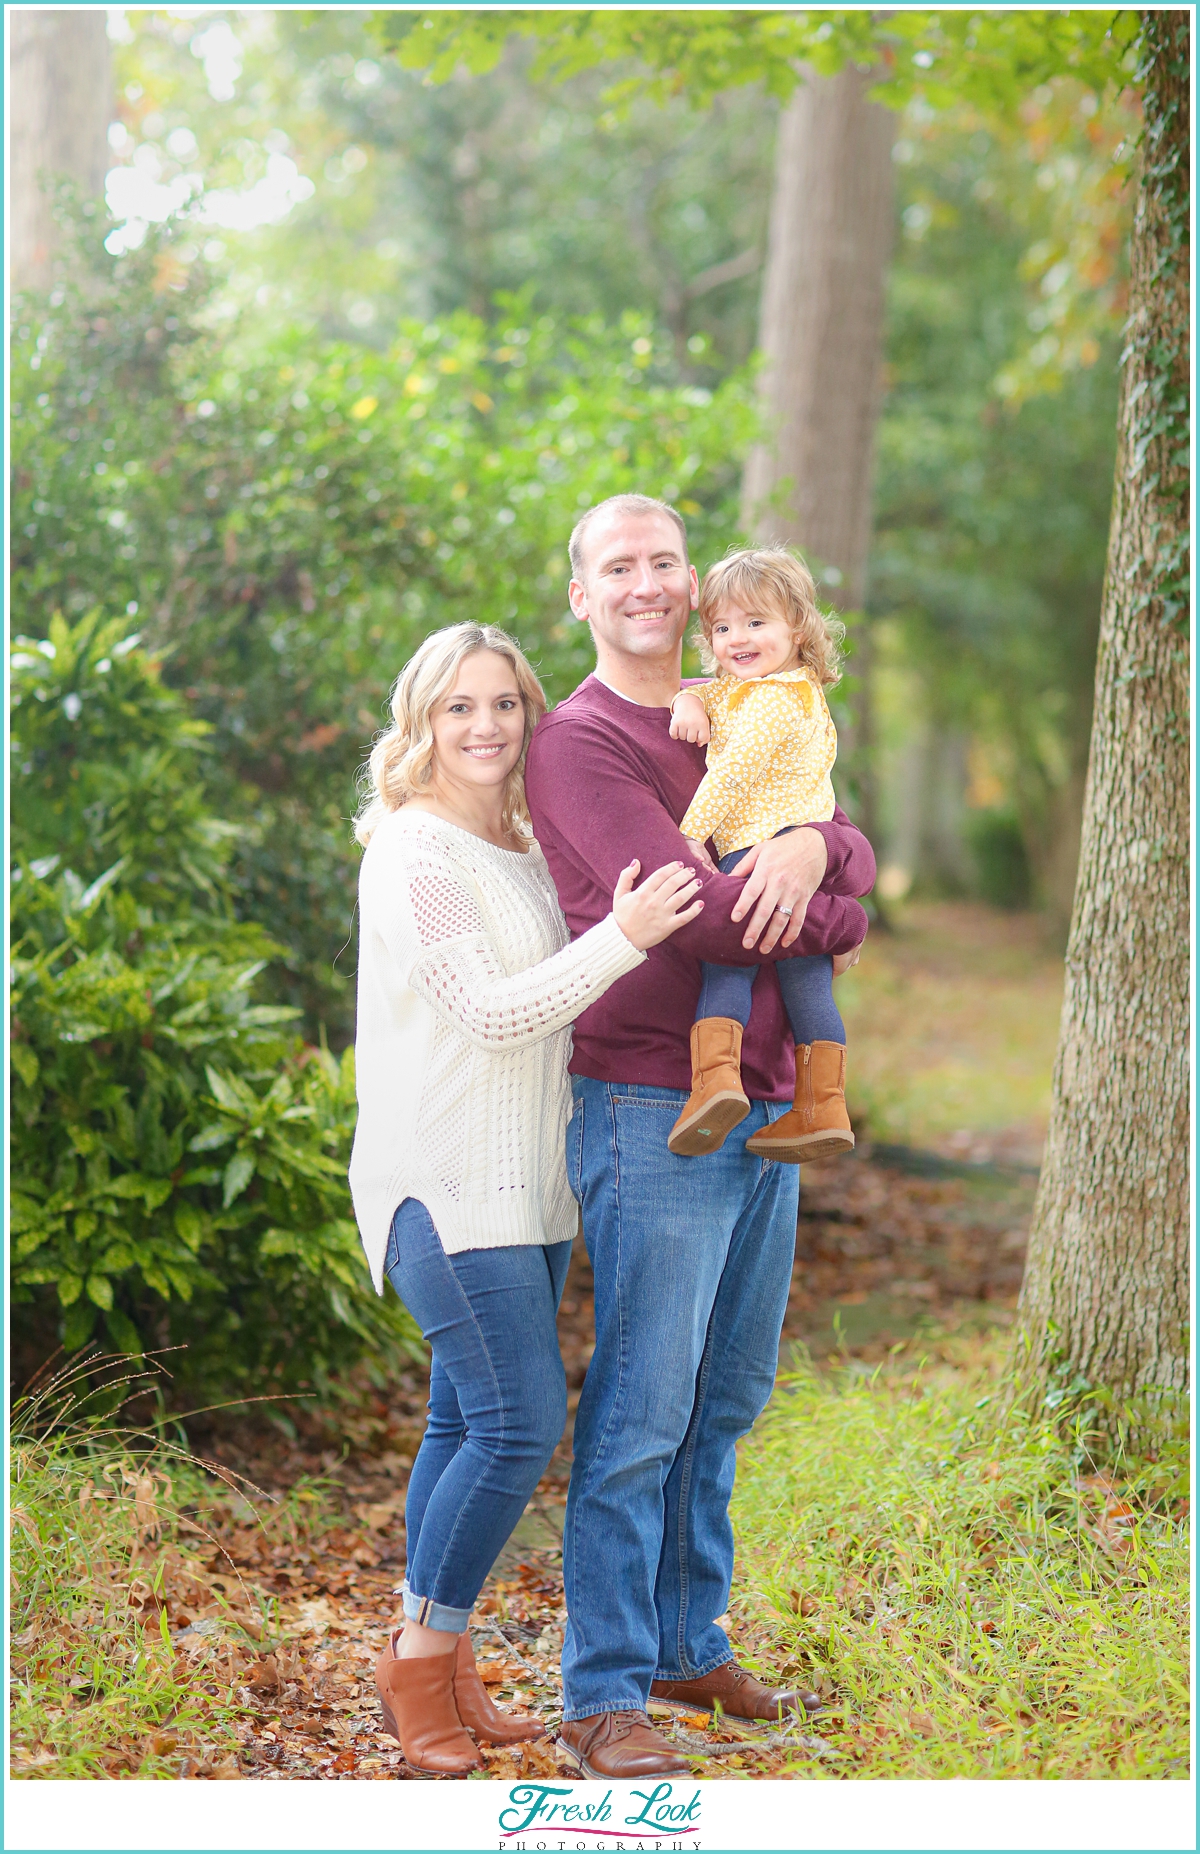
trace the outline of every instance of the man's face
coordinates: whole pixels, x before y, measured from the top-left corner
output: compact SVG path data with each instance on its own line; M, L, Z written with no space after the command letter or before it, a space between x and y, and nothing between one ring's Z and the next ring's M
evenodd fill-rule
M676 654L691 614L698 604L698 582L695 568L687 565L682 538L675 523L665 513L634 516L615 514L599 517L585 530L583 578L570 581L569 599L576 618L590 623L597 641L614 654L635 658L664 658Z

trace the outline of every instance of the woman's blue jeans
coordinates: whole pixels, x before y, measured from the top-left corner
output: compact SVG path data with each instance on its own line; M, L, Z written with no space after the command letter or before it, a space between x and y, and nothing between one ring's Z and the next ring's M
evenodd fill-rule
M406 1499L407 1565L403 1596L405 1615L429 1627L462 1634L483 1584L545 1470L562 1435L566 1416L565 1376L556 1331L556 1314L573 1245L519 1245L445 1253L425 1206L408 1197L394 1213L385 1265L387 1276L420 1327L432 1353L428 1424L411 1473Z

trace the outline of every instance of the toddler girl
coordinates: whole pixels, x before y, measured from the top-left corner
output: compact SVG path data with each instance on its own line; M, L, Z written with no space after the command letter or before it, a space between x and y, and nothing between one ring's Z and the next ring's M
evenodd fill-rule
M682 690L672 704L671 736L708 746L706 773L679 828L698 851L712 837L723 873L734 870L753 845L808 823L832 819L835 803L830 774L838 744L823 688L840 679L837 645L843 628L818 609L813 579L803 562L782 546L738 551L708 571L699 595L700 649L705 668L718 670L715 680ZM794 1107L746 1142L748 1151L795 1164L842 1154L855 1146L845 1104L845 1030L832 996L833 957L793 955L774 964L797 1050ZM750 1110L740 1077L741 1044L758 967L705 965L691 1041L692 1093L668 1139L669 1149L682 1157L714 1152Z

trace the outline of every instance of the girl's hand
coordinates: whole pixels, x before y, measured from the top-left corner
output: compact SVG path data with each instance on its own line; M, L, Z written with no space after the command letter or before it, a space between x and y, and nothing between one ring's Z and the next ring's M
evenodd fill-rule
M670 732L671 738L685 740L692 744L706 745L710 738L710 724L702 702L689 692L685 691L676 697L672 705Z
M655 870L635 892L632 884L640 869L640 863L636 858L620 874L614 892L612 912L623 934L638 950L645 951L661 942L698 915L704 905L702 901L692 899L700 885L694 870L678 862L673 862Z
M689 838L685 838L689 851L701 866L711 874L720 874L719 867L713 860L704 843Z
M848 952L833 955L833 975L835 979L859 963L863 942Z

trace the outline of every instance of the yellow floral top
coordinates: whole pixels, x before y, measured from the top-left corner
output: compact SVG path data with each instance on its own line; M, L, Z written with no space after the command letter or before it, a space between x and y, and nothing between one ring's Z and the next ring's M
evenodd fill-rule
M830 774L837 752L836 731L823 691L802 667L747 680L724 675L688 689L703 702L711 727L706 773L679 827L684 835L703 842L713 837L719 857L770 839L784 827L832 819L835 803Z

